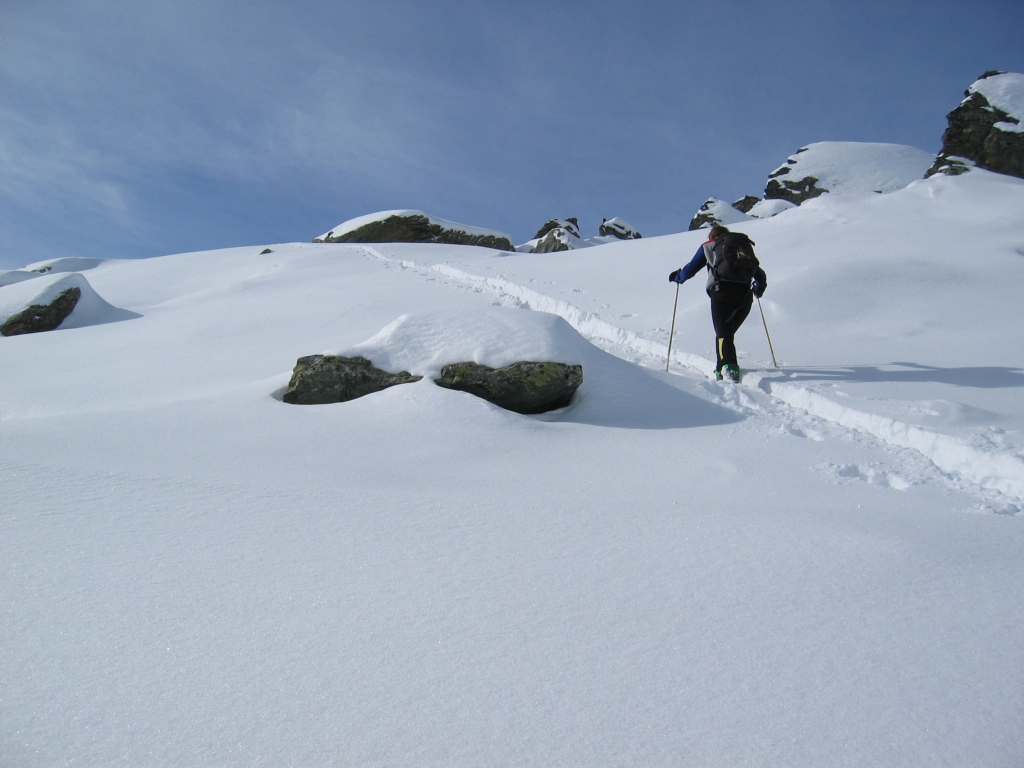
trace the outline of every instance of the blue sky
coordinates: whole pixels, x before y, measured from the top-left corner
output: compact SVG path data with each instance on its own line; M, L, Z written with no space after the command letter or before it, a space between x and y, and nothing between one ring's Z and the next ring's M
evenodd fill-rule
M623 216L648 236L681 231L708 195L730 200L763 190L767 174L802 144L825 140L884 141L938 151L946 117L969 84L986 69L1024 70L1024 3L1014 2L649 2L218 2L1 1L0 14L0 265L11 267L58 256L143 257L191 250L311 239L349 217L391 208L419 208L455 221L507 231L522 243L549 217L579 216L585 235L594 235L602 217Z

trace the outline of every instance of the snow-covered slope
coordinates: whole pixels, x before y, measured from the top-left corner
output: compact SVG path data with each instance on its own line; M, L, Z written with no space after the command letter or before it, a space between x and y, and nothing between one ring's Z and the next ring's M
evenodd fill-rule
M0 764L115 764L271 765L376 764L1010 765L1024 753L1024 596L1013 586L1024 577L1024 337L1019 287L1024 281L1024 181L979 171L918 181L889 194L822 195L771 219L742 221L770 278L762 307L783 370L773 370L757 307L736 338L747 380L741 387L709 380L714 338L700 278L680 287L672 372L664 371L675 288L665 277L693 255L705 232L639 239L557 254L504 253L466 246L282 244L97 264L87 281L107 302L140 315L134 320L0 339L0 601ZM584 383L570 407L538 417L521 416L423 379L346 403L297 407L277 400L297 357L326 350L354 350L425 372L453 354L497 361L505 353L571 356L584 365ZM71 276L36 277L0 291Z
M770 174L766 196L802 202L785 196L786 192L799 195L797 191L808 186L818 194L825 193L848 195L891 192L903 188L922 177L934 161L934 155L910 146L880 143L840 142L819 142L801 148L781 166Z

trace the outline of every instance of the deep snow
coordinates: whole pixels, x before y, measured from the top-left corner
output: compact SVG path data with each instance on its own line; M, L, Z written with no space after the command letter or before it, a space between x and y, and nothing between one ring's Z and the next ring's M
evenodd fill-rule
M744 222L770 280L762 305L783 370L772 369L757 307L737 338L747 378L741 387L709 381L712 336L702 278L681 287L672 373L663 372L674 290L666 275L689 259L706 233L694 232L550 254L523 254L447 245L275 245L94 264L86 283L128 319L0 340L0 511L0 763L9 765L629 764L716 765L1010 765L1022 761L1024 700L1024 484L1024 343L1019 287L1024 281L1024 181L974 170L960 177L935 176L884 195L826 195L763 221ZM584 363L584 384L570 408L529 418L423 380L335 406L293 406L276 399L299 355L355 348L385 364L428 371L452 356L551 355ZM3 293L69 277L46 275L0 289Z

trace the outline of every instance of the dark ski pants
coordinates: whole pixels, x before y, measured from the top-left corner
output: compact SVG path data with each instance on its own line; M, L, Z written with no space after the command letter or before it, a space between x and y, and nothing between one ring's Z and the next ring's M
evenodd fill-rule
M708 292L711 299L711 313L716 335L716 351L717 361L716 370L720 371L726 363L739 369L734 340L734 336L750 312L754 300L751 291L745 287L742 292L726 289L715 292Z

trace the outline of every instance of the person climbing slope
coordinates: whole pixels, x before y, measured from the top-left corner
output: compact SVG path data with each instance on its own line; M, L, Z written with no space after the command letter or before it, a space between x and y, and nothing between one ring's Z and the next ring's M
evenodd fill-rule
M707 267L708 275L706 289L711 301L711 313L716 335L716 380L727 378L738 383L741 377L734 341L735 334L749 314L755 296L760 299L767 287L767 278L753 251L753 242L743 233L732 233L725 226L717 225L710 230L709 239L701 245L692 259L686 266L671 273L668 280L681 284L697 274L702 267Z

